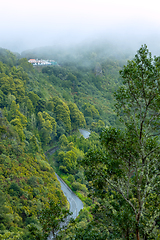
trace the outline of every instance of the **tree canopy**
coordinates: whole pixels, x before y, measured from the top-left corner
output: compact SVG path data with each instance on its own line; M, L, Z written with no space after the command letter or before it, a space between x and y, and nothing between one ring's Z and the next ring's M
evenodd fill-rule
M142 239L155 239L158 232L158 226L157 222L160 215L160 197L159 193L160 173L160 163L159 126L160 114L159 110L160 96L159 92L160 88L160 69L159 58L153 57L145 45L140 48L132 61L128 61L128 64L119 72L123 80L123 85L115 94L117 102L116 106L117 112L124 124L124 129L107 128L102 131L100 139L101 143L104 148L102 151L92 149L87 154L82 163L86 171L87 176L92 182L97 195L108 199L108 203L112 209L116 210L115 205L115 201L111 201L111 198L121 202L119 210L122 213L123 212L121 221L125 221L126 225L122 227L114 222L114 228L122 239L125 233L126 239L130 239L134 236L137 240ZM129 216L126 220L123 216ZM126 223L132 222L132 226Z
M64 231L64 239L131 239L159 239L160 227L159 164L159 82L160 58L151 56L146 46L142 46L133 60L128 62L118 74L125 59L119 59L104 56L101 51L95 49L91 52L81 49L72 59L70 55L65 57L64 50L55 60L60 64L56 66L32 66L27 59L19 59L9 51L0 49L0 115L0 219L0 239L45 239L51 230L55 232L66 211L62 211L62 207L66 207L66 199L60 190L60 185L56 180L53 168L59 173L73 191L77 193L83 201L84 209L79 213L79 217ZM80 137L79 127L90 129L91 133L89 138ZM43 152L52 147L54 153L46 159ZM122 122L118 120L114 107L115 101L117 113ZM84 170L89 180L85 180ZM35 52L31 57L38 57ZM56 57L55 53L49 56ZM113 93L117 89L114 97ZM84 160L84 155L88 150ZM85 167L80 166L80 162Z

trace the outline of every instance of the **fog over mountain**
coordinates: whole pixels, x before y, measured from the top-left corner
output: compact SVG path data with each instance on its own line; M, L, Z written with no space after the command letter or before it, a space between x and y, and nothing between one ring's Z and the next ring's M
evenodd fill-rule
M156 0L151 1L137 0L133 2L124 0L120 1L116 0L79 0L75 1L71 0L66 1L64 0L44 0L30 0L26 1L14 0L16 1L6 0L1 3L0 14L1 33L0 42L0 47L6 48L12 51L20 52L25 50L42 46L63 45L80 44L78 43L105 39L112 42L126 46L131 47L136 51L142 44L146 43L153 54L160 55L160 41L159 26L160 22L159 7L160 3Z

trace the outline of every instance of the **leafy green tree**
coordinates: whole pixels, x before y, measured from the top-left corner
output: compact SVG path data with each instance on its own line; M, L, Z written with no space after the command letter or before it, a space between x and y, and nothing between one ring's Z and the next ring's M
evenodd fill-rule
M48 114L47 112L43 111L43 113L41 112L38 113L38 127L40 131L41 141L45 144L47 144L51 139L51 134L53 134L53 136L56 136L56 124L57 126L55 119Z
M30 142L31 151L33 152L37 152L39 148L38 147L37 140L35 136L34 135L30 138L29 142Z
M10 94L14 95L16 94L15 85L13 78L6 75L7 74L2 73L1 75L0 73L0 84L2 92L6 95L10 93Z
M69 210L64 209L61 203L56 203L52 200L51 200L48 207L41 210L39 218L39 220L42 226L43 232L43 238L44 240L48 237L51 232L55 238L55 236L56 234L61 227L60 224L64 222L65 222L66 217L69 215Z
M17 183L13 182L12 182L9 189L9 192L11 196L16 196L20 197L22 195L22 191Z
M27 225L27 230L28 230L27 234L23 235L23 239L25 240L29 239L42 240L43 238L42 229L39 225L32 223Z
M15 65L16 65L17 60L15 55L11 52L10 51L3 48L0 48L0 61L6 64L10 67L14 66Z
M85 240L84 239L88 240L92 239L101 240L106 240L109 234L108 233L108 229L104 228L104 226L96 224L94 223L96 222L92 222L88 224L85 221L82 227L78 227L75 232L74 237L71 239L79 240L77 239L81 240Z
M63 160L63 159L65 156L65 152L63 151L59 151L58 156L58 163L62 164Z
M55 106L56 106L62 103L62 100L58 97L54 97L50 99L51 102L52 100Z
M76 153L71 150L66 153L64 158L63 159L63 165L66 166L66 167L70 173L74 173L76 169L77 162L77 158Z
M60 136L62 137L59 138L59 142L61 146L62 147L66 147L67 146L69 142L66 136L64 134Z
M0 221L1 223L5 223L6 221L6 216L7 218L6 214L8 213L8 210L5 205L6 204L6 200L5 195L0 189Z
M28 96L25 96L23 100L22 99L21 107L21 111L27 118L27 116L31 116L31 114L33 114L35 110L33 106L32 102L29 98Z
M61 165L65 166L65 167L67 171L65 172L75 173L77 162L77 157L76 153L72 150L69 151L65 153L64 151L60 151L58 155L58 163Z
M96 132L100 133L105 126L105 123L101 120L97 121L99 122L92 122L91 126L91 130Z
M32 91L28 93L28 96L32 102L33 106L36 108L38 104L39 98L39 96L33 92Z
M23 84L27 83L29 81L28 74L24 71L22 67L16 67L14 66L11 70L11 72L13 79L17 79L22 80Z
M53 101L50 100L48 101L46 106L48 111L54 112L54 105Z
M0 61L0 73L5 73L6 66Z
M7 231L3 234L0 234L0 239L3 240L7 240L5 239L12 240L21 239L23 234L23 233L19 231L17 232L13 232Z
M0 89L0 108L4 107L5 105L5 95Z
M86 123L85 120L83 113L81 112L80 111L75 103L69 103L68 108L69 106L71 121L73 129L78 129L76 128L81 127L85 126Z
M69 175L67 179L68 179L68 180L71 184L75 181L75 177L73 175Z
M65 134L66 130L66 128L63 122L62 121L58 121L57 124L57 138L58 138L64 134Z
M132 229L128 234L127 240L133 236L137 239L154 239L158 233L158 219L160 215L160 196L159 192L160 172L160 147L159 142L160 128L160 115L159 111L160 97L159 93L160 85L160 58L152 58L151 54L148 50L146 44L140 48L132 61L128 61L128 64L120 72L124 84L117 92L115 96L117 101L116 108L125 126L125 130L118 130L114 128L106 128L101 134L100 140L106 151L90 150L82 162L88 177L92 182L97 194L102 197L107 197L106 192L111 191L111 194L114 190L123 200L121 210L125 211L126 217L129 210L133 220ZM123 232L122 226L118 232Z
M29 72L34 72L33 65L32 64L28 62L27 58L21 58L21 60L20 58L18 62L20 66L21 67L22 67L24 71Z
M62 104L58 104L55 108L56 117L58 121L62 121L63 122L65 126L67 131L70 131L71 129L71 125L70 112L68 107L66 103L62 102L60 103Z
M91 105L93 104L85 103L82 107L84 115L86 116L84 117L89 117L94 118L98 116L99 114L98 110L94 107L96 106Z
M7 99L7 106L8 104L7 108L9 109L13 100L14 101L16 102L16 97L14 95L8 94Z
M14 79L15 87L15 94L16 98L19 103L21 102L25 95L25 90L23 81L22 81L19 79Z
M54 118L50 116L47 112L43 111L43 117L45 120L46 121L50 121L52 128L52 134L56 135L56 128L57 124Z
M71 73L70 72L67 76L67 80L70 80L72 82L76 81L77 79L78 78Z
M8 119L9 121L14 118L16 117L16 112L19 108L19 106L20 105L16 104L17 103L13 100L10 106L10 109L8 110L10 110L8 114ZM11 96L10 94L9 96Z
M45 110L46 106L46 101L41 98L40 98L37 103L36 110L36 112L42 111L41 112Z
M18 134L22 142L25 138L25 135L23 131L23 126L21 122L21 119L19 118L14 118L13 121L12 119L10 123L14 126L14 128Z
M22 126L22 127L26 127L27 123L27 119L19 110L19 105L13 100L10 106L10 108L8 114L8 120L10 121L16 119L14 118L19 119L19 121ZM14 123L13 125L15 125Z

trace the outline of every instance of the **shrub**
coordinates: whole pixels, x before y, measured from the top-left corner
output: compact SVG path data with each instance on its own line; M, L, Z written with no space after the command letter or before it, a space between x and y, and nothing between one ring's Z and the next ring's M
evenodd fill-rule
M67 178L70 183L72 183L76 180L75 179L73 175L69 175L68 178Z
M72 187L74 191L81 190L81 184L78 182L73 182L72 185Z
M22 195L22 191L19 186L18 184L13 182L14 183L11 183L9 190L10 195L13 196L21 196Z
M60 166L59 169L61 171L65 173L68 173L68 169L64 166Z

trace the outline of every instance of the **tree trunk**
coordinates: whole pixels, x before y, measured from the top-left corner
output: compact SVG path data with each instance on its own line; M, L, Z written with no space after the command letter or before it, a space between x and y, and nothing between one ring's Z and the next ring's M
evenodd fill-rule
M139 232L139 228L137 226L136 231L136 239L139 240L140 240Z
M126 240L127 240L131 239L129 237L129 228L127 226L126 238Z

